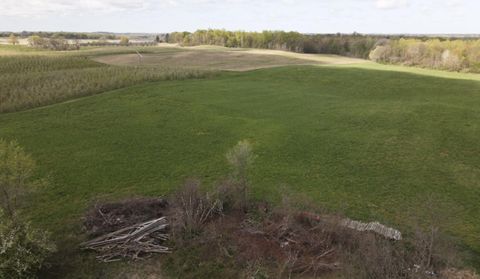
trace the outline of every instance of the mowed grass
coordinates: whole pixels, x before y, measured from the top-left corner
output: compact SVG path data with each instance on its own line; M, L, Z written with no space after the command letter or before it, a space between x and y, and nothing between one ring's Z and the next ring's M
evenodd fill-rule
M295 194L302 194L331 209L343 211L351 217L369 221L377 220L409 232L417 221L421 222L431 213L425 201L433 197L436 203L435 210L442 217L439 225L478 256L480 247L480 82L358 67L291 66L240 73L226 73L211 79L203 80L168 81L135 86L36 110L0 115L0 134L2 138L18 141L38 162L41 176L48 176L51 183L47 188L37 191L29 201L26 212L39 225L51 230L60 244L60 255L70 255L82 239L81 218L86 208L96 200L113 199L138 195L164 195L174 190L185 178L198 177L208 186L229 172L223 154L239 140L250 139L258 156L251 174L252 196L275 201L280 197L280 185L285 185ZM96 272L83 266L83 272ZM480 263L477 258L473 264L479 267ZM73 276L79 268L71 270Z

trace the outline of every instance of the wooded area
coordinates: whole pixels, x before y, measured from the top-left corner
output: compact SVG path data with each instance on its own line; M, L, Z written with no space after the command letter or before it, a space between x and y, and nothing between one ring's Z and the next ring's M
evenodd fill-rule
M165 39L170 43L176 43L187 46L202 45L215 45L228 47L273 49L306 53L334 54L346 56L373 60L378 62L409 65L456 71L480 72L480 39L470 38L435 38L425 37L405 38L401 36L384 36L355 34L303 34L296 32L273 31L253 32L217 30L199 30L193 33L185 32L178 32L170 33Z

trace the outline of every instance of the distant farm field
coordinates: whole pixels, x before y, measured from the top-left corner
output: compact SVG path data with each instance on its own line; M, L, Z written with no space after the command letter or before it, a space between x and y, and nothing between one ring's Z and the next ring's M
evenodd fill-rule
M252 196L278 202L282 187L286 187L294 194L307 196L315 203L336 211L345 212L349 217L369 221L377 220L407 233L433 211L424 202L429 199L435 199L435 211L442 216L439 226L462 244L476 267L480 266L480 122L480 76L372 64L322 63L302 65L306 61L297 57L293 65L272 68L278 62L241 61L238 69L245 70L249 67L269 68L242 72L225 72L203 79L168 80L146 83L135 82L121 85L136 85L45 107L0 115L0 138L16 140L33 156L40 168L40 176L49 178L50 185L33 193L25 210L37 225L52 231L60 247L59 257L69 258L60 271L70 277L102 277L104 267L85 259L76 249L83 236L81 228L82 217L87 207L99 200L145 195L160 196L170 193L187 178L198 177L208 187L228 173L224 153L243 138L251 141L258 156L251 174ZM144 62L176 64L172 57L177 57L180 65L187 66L188 59L177 56L191 50L164 50L144 55ZM135 57L110 55L94 50L87 50L97 61L134 64ZM81 68L102 69L112 67L88 60ZM217 69L226 69L238 62L230 57ZM206 68L216 68L207 59L193 62ZM81 69L49 69L48 71L81 71ZM122 72L132 69L123 65ZM219 57L226 54L207 54Z
M111 66L93 61L88 57L103 54L104 49L100 49L58 54L49 51L39 52L32 52L22 49L16 49L14 56L9 52L0 56L0 105L0 113L16 111L52 104L75 98L96 94L110 90L152 81L192 78L201 78L206 76L208 72L192 69L180 69L172 65L168 67L133 67ZM126 48L110 49L112 53L125 52ZM134 50L129 49L129 54Z
M263 68L268 68L291 65L314 65L337 64L346 64L365 63L365 60L342 57L334 55L304 54L283 51L248 49L229 49L220 47L206 46L182 48L174 47L163 48L170 51L146 53L141 57L134 53L128 54L121 54L101 56L96 56L95 60L99 62L114 65L129 65L172 66L187 68L195 68L217 70L245 71Z

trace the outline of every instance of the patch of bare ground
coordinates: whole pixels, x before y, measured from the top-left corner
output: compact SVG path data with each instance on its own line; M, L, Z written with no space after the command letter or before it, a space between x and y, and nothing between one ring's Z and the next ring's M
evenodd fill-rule
M172 48L173 51L144 54L141 60L137 54L125 54L96 57L95 60L102 63L117 65L130 65L159 66L171 67L194 68L217 70L238 71L245 71L257 69L293 65L353 64L358 63L365 63L365 60L350 58L332 55L303 54L284 51L252 49L233 49L214 47L202 47L180 47Z

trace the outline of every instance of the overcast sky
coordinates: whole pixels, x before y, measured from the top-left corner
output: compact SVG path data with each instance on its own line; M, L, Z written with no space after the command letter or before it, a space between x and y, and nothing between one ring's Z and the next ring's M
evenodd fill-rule
M202 28L221 28L232 30L258 31L263 30L282 30L315 33L355 32L368 33L480 33L480 0L0 0L0 31L44 30L49 31L101 31L124 32L151 32L192 31Z

